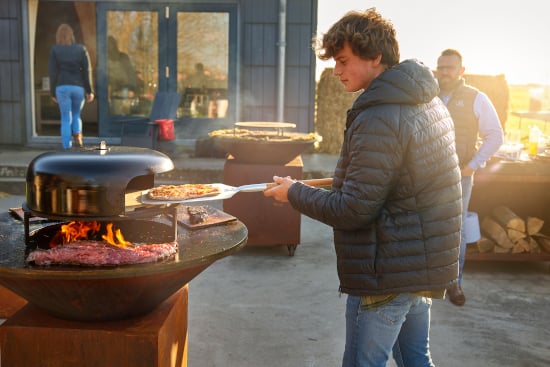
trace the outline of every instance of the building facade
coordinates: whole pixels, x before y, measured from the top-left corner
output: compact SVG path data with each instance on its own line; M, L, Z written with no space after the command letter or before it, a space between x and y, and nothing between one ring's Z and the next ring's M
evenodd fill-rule
M156 92L178 92L182 95L175 122L177 142L197 139L216 129L233 127L236 121L280 121L296 123L298 132L314 132L315 76L315 56L310 46L317 26L317 0L259 0L165 1L155 0L139 1L119 0L115 1L3 0L0 4L0 144L30 146L59 146L59 111L50 97L48 67L49 51L55 40L55 32L60 23L67 23L74 29L76 41L85 45L90 55L96 100L85 105L82 116L85 143L100 139L115 144L120 143L120 120L135 116L149 116Z

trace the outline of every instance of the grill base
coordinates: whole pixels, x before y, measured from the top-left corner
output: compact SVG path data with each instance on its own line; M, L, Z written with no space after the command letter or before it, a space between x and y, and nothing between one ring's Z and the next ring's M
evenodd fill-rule
M53 317L31 304L25 306L0 326L1 366L52 366L77 367L108 366L131 367L187 367L187 357L188 285L186 285L164 302L158 306L155 312L136 318L111 322L93 323L61 320Z
M264 197L262 192L257 193L239 193L232 198L224 201L223 206L224 211L235 216L246 225L248 232L248 240L247 245L287 245L291 256L300 242L301 214L292 208L291 204L277 202L270 198ZM301 157L297 156L294 160L286 164L257 164L243 163L231 157L226 160L224 167L224 183L233 186L238 186L255 182L272 182L273 175L283 176L289 176L296 179L302 179L303 165Z

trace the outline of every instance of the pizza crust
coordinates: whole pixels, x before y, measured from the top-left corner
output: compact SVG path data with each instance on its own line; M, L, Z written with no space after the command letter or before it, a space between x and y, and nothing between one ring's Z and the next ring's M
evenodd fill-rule
M215 196L221 194L221 189L213 185L205 184L183 184L179 185L161 185L148 190L147 197L152 200L175 201L179 201L205 197Z

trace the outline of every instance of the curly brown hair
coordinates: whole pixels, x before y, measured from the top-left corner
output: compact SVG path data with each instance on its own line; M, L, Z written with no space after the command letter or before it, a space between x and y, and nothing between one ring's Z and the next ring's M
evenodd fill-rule
M322 60L327 60L334 57L344 46L347 41L353 53L364 59L375 59L381 54L381 63L389 67L396 65L399 61L400 55L398 42L396 38L396 32L392 23L388 20L384 18L377 12L375 8L369 8L365 12L355 11L351 11L347 13L338 21L322 36L314 38L314 48L318 57Z

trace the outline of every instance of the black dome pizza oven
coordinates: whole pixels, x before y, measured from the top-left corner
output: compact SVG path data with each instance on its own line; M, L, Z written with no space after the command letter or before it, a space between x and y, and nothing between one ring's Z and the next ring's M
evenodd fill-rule
M22 230L13 233L8 240L0 242L0 283L28 301L59 318L84 321L100 321L121 319L149 313L215 261L240 249L245 245L248 231L242 222L235 221L230 225L210 227L193 233L186 231L178 232L178 205L145 205L140 201L143 191L155 186L155 174L172 170L174 166L170 158L160 152L144 148L118 146L107 147L103 142L100 146L40 154L28 165L26 201L23 205L25 244L22 244ZM91 266L63 265L41 266L27 262L27 254L38 248L47 248L49 239L57 233L61 224L89 222L112 223L121 229L124 237L131 242L153 244L177 241L177 252L170 257L155 262L114 266Z
M170 158L160 152L144 148L115 146L109 148L103 143L98 147L45 153L36 157L28 166L26 181L26 209L34 215L51 218L56 217L84 218L118 216L122 215L136 203L136 195L140 195L141 191L153 187L155 174L172 170L174 166Z

